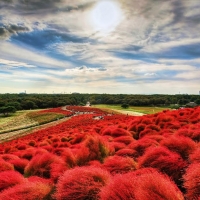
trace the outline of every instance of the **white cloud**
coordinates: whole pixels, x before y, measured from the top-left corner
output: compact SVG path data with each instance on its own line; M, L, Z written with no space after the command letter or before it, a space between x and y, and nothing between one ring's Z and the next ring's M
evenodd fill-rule
M54 68L64 68L73 66L70 63L66 61L60 61L56 59L51 58L51 57L44 54L38 51L33 51L33 49L27 49L22 46L18 46L13 44L9 42L2 41L1 43L0 54L3 57L8 60L16 60L16 62L20 62L25 63L29 65L32 65L40 67L49 68L49 67Z
M8 60L2 59L0 59L0 65L4 66L6 69L19 68L25 67L26 68L34 68L37 66L32 65L22 62Z
M179 78L187 80L195 80L193 79L199 80L200 78L200 69L198 70L196 70L187 72L179 73L180 74L176 75L176 78ZM199 83L200 85L200 80Z

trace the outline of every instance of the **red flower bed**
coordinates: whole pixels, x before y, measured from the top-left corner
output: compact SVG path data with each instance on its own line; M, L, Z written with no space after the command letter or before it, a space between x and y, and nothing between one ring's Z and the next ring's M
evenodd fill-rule
M66 110L61 107L57 107L59 108L53 108L40 111L38 112L45 113L58 113L62 114L66 116L70 116L74 114L74 113L69 110Z
M200 142L200 107L169 111L143 116L114 115L110 116L98 109L94 109L89 107L69 106L64 111L60 108L46 110L41 112L71 113L77 114L66 121L54 126L36 131L29 135L7 142L0 144L0 199L8 199L12 195L16 200L25 199L97 199L101 200L114 199L135 199L139 200L154 199L170 199L168 200L196 199L200 198L199 186ZM10 172L13 176L8 176ZM103 116L99 118L95 117Z
M66 109L71 111L74 112L82 112L87 114L91 113L89 114L106 114L106 112L105 112L100 109L91 107L81 106L66 106Z

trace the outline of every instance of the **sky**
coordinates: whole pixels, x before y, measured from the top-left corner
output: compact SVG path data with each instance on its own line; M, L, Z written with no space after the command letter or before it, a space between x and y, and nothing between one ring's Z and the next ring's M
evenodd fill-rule
M71 93L75 92L84 93L131 94L199 94L200 88L200 0L79 0L0 0L0 93L18 93L26 91L28 93Z

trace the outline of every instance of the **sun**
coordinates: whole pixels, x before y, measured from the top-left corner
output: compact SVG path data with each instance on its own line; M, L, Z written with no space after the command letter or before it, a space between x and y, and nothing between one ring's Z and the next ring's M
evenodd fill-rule
M122 20L123 14L119 4L115 1L109 0L102 0L98 2L94 5L94 6L90 12L89 19L90 17L90 22L94 30L103 33L108 33L114 30L120 22Z

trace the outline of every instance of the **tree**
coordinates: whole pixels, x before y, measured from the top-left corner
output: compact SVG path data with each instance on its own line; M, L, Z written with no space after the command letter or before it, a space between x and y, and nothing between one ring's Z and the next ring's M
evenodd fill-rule
M37 105L35 104L36 103L30 100L25 100L27 101L23 102L22 107L24 109L33 109L37 108Z
M126 103L123 103L121 106L121 107L126 109L127 108L130 106Z
M0 107L0 113L3 113L5 115L3 116L8 116L9 113L15 113L16 112L16 108L13 106L3 106L5 107Z
M6 107L9 106L15 107L16 110L21 110L21 106L19 102L10 102L6 104Z

